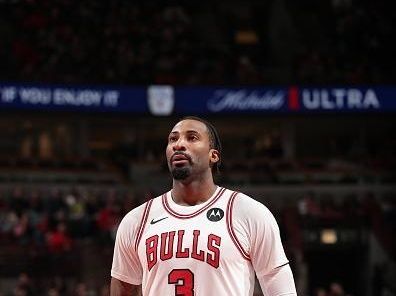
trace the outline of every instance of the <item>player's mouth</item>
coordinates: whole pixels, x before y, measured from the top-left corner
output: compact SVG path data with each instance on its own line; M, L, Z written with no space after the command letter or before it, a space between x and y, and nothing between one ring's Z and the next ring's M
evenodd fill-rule
M170 160L173 165L177 166L181 166L186 164L191 163L191 157L186 154L182 152L177 152L173 154Z

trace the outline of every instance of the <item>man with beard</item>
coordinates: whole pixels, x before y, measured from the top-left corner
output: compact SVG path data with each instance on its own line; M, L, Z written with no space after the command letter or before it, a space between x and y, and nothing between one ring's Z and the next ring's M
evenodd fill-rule
M265 206L244 194L221 187L214 183L213 174L217 172L221 161L221 143L216 130L209 122L197 117L186 117L177 123L170 132L166 151L168 166L173 178L173 185L171 190L134 209L125 216L119 227L115 244L111 277L111 296L137 295L152 296L164 295L189 296L252 296L254 291L254 281L257 276L264 294L268 296L283 295L296 295L293 276L280 239L279 228L273 216Z

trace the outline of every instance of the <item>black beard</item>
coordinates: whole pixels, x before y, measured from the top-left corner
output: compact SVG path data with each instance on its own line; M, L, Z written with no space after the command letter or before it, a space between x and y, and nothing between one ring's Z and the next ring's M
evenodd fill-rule
M189 177L191 173L190 169L186 167L179 168L175 167L171 172L172 173L173 179L178 180L184 180Z

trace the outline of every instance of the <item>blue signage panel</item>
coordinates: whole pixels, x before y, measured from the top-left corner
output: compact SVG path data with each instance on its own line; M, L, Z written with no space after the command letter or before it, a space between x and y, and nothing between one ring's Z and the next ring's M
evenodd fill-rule
M292 112L374 112L392 112L396 111L396 87L345 87L323 88L301 88L293 87L289 89L289 110Z
M118 88L59 86L0 84L0 109L20 109L43 110L74 111L103 112L132 112L143 113L148 112L146 97L146 88L142 87L138 88Z
M223 113L221 114L236 113L307 113L330 112L340 113L341 112L392 112L396 111L396 87L363 87L359 88L349 87L319 88L312 88L287 87L283 88L176 88L176 101L175 112L183 114L187 113L204 114Z
M294 86L288 87L238 88L226 87L176 87L164 85L154 85L146 87L99 87L2 84L0 82L0 109L62 110L66 111L111 112L121 112L141 114L151 114L157 116L200 114L230 114L281 113L285 114L302 113L379 112L396 112L396 87L334 87L330 88L298 87Z
M272 113L287 112L287 88L194 88L179 88L175 89L176 101L175 112L185 114L202 114L219 113L223 114L238 113L259 113L268 112Z

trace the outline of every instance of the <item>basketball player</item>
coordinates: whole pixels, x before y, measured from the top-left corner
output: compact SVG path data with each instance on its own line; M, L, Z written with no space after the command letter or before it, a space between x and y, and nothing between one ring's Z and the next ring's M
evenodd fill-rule
M116 238L111 276L111 296L137 295L152 296L253 296L255 273L265 296L288 295L296 295L293 276L280 239L279 228L272 214L264 205L241 193L218 186L214 183L213 176L221 162L221 144L215 128L205 120L195 117L188 117L176 123L169 135L166 151L168 165L173 178L173 186L170 191L147 202L128 213L120 224Z

